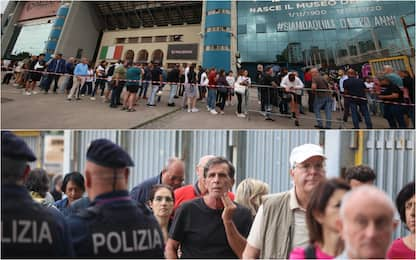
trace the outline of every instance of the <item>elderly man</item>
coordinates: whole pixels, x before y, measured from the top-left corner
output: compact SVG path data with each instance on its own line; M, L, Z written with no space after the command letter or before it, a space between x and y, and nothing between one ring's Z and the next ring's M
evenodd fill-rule
M390 65L384 65L383 68L383 72L384 76L388 78L393 84L400 88L403 88L403 82L402 78L398 74L394 72L394 68Z
M154 185L159 184L164 184L170 186L175 190L181 186L184 180L185 170L185 166L184 162L180 159L175 157L171 157L168 161L166 166L162 169L161 173L144 181L133 188L131 192L131 197L135 200L144 204L149 200L150 191Z
M213 155L207 155L202 157L201 157L195 169L197 176L197 182L194 184L187 185L179 188L174 191L175 199L175 203L174 208L175 210L183 203L189 200L205 195L208 189L205 187L204 172L204 168L209 160L216 157ZM234 200L234 194L231 192L227 192L231 200Z
M290 156L290 164L291 168L290 173L294 183L294 188L288 191L268 196L260 207L254 221L248 238L246 247L243 254L243 258L274 258L287 259L292 249L296 247L302 247L308 245L308 231L305 218L307 205L312 191L319 183L325 179L325 171L324 166L325 156L321 147L314 144L304 144L293 149Z
M169 237L166 248L166 257L170 259L176 259L179 246L182 252L181 258L241 258L244 247L246 243L245 238L248 234L252 221L251 213L248 209L232 202L227 195L228 190L233 186L235 170L233 165L226 159L221 157L215 157L207 162L204 168L204 176L207 192L203 197L189 201L183 204L176 213L170 230Z
M33 200L24 186L24 183L28 176L30 169L26 162L36 161L36 157L24 141L10 132L2 132L1 133L1 194L2 198L1 209L1 248L1 258L59 258L64 257L68 258L73 256L73 251L70 241L69 229L62 216L51 208L44 208Z
M68 101L72 101L72 97L79 99L78 95L80 87L84 85L86 77L84 77L88 75L88 59L84 57L85 58L82 58L81 62L76 65L73 74L74 75L72 87L69 94L67 98Z
M87 160L85 168L85 184L89 199L91 203L88 208L68 218L68 222L72 235L72 241L77 257L88 258L92 257L99 258L163 258L163 252L164 246L162 233L156 219L144 205L139 205L130 198L127 190L129 171L129 167L134 165L129 155L119 146L106 139L99 139L92 142L87 152Z
M342 201L340 211L340 218L337 223L341 236L345 243L345 251L336 259L384 259L391 242L392 236L398 222L394 221L395 208L393 203L387 194L373 186L365 185L351 191L345 195Z

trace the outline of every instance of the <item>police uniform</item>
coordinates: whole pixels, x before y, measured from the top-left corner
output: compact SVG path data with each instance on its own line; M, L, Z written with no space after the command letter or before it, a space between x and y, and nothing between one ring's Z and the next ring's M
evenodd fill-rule
M2 200L1 209L1 258L46 258L73 257L73 252L68 227L64 219L51 209L43 207L32 199L25 187L11 183L5 183L3 179L1 191ZM2 159L12 159L22 161L35 161L36 157L23 140L10 132L1 132L2 145Z
M111 192L101 194L92 201L89 207L76 214L69 217L68 220L72 235L72 241L75 251L76 257L89 257L104 258L108 257L129 258L164 258L164 247L163 236L158 223L150 211L143 205L132 200L127 190L114 190ZM87 152L87 160L101 166L114 169L114 174L116 174L116 169L128 167L134 165L129 155L119 146L105 139L99 139L92 142Z

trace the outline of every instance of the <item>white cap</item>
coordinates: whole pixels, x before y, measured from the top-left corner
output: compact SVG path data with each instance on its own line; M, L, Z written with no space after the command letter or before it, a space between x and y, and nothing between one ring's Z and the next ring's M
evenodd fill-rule
M305 144L295 147L292 151L290 157L290 164L291 168L294 168L295 164L304 162L306 160L314 156L320 156L326 159L325 154L324 156L323 150L319 145L311 144Z

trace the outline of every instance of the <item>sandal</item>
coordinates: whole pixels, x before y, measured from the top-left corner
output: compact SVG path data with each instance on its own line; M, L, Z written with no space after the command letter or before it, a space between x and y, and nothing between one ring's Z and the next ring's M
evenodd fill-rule
M126 107L122 107L121 111L122 109L122 111L127 110L129 109Z
M126 111L129 112L133 112L137 110L133 108L132 108L130 108Z

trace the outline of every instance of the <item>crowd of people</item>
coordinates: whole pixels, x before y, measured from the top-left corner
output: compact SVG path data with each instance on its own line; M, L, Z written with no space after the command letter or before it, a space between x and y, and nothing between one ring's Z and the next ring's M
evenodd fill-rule
M332 113L337 110L343 112L342 120L346 123L351 115L354 128L358 129L363 118L367 129L373 128L371 116L384 116L390 128L414 128L415 93L414 78L408 71L404 70L396 72L391 65L384 65L384 71L373 77L370 72L365 78L353 69L339 70L337 76L315 68L309 68L299 74L298 70L289 71L285 68L275 71L273 66L258 65L255 77L251 78L246 69L239 70L238 75L213 68L204 68L187 63L175 65L171 68L165 69L155 62L145 64L129 61L118 61L111 64L104 59L95 66L85 58L78 60L71 57L66 60L58 53L46 63L44 53L19 62L14 61L2 66L4 72L3 83L7 85L14 76L14 85L24 88L24 95L38 94L37 85L44 94L48 94L53 83L53 93L64 92L68 101L79 100L85 96L94 101L99 92L104 102L108 102L111 108L119 108L123 111L134 112L140 99L145 99L149 108L159 104L164 90L169 91L167 106L175 106L175 99L182 98L178 105L188 112L199 112L196 102L205 103L207 111L214 115L225 114L225 106L236 105L236 116L243 119L247 116L249 108L249 88L257 88L259 108L254 110L263 114L266 120L274 121L272 114L278 114L293 118L295 126L300 126L300 114L306 113L302 98L306 93L308 97L308 111L315 114L316 128L331 128L333 122L342 121L333 119ZM325 125L321 117L321 110L325 111ZM273 107L277 107L280 113L273 113Z
M415 258L415 181L404 186L398 194L394 204L387 194L373 185L378 175L369 167L362 165L348 168L341 178L327 179L325 167L326 156L321 147L313 144L306 144L295 147L289 155L290 175L294 185L290 190L275 194L269 194L269 186L260 180L246 179L239 183L234 194L231 190L235 183L235 167L228 159L219 156L208 155L201 157L195 168L196 179L195 183L183 186L185 175L185 161L172 156L158 174L128 190L129 170L136 163L124 149L107 139L99 139L92 141L86 153L86 164L82 174L73 171L62 178L54 178L48 193L49 181L46 172L41 169L30 170L28 163L37 159L22 138L4 130L1 135L2 143L1 165L2 169L2 257L33 258L43 257L120 258L209 258L318 259ZM392 241L392 235L399 223L398 216L410 234ZM55 195L59 200L54 203Z

